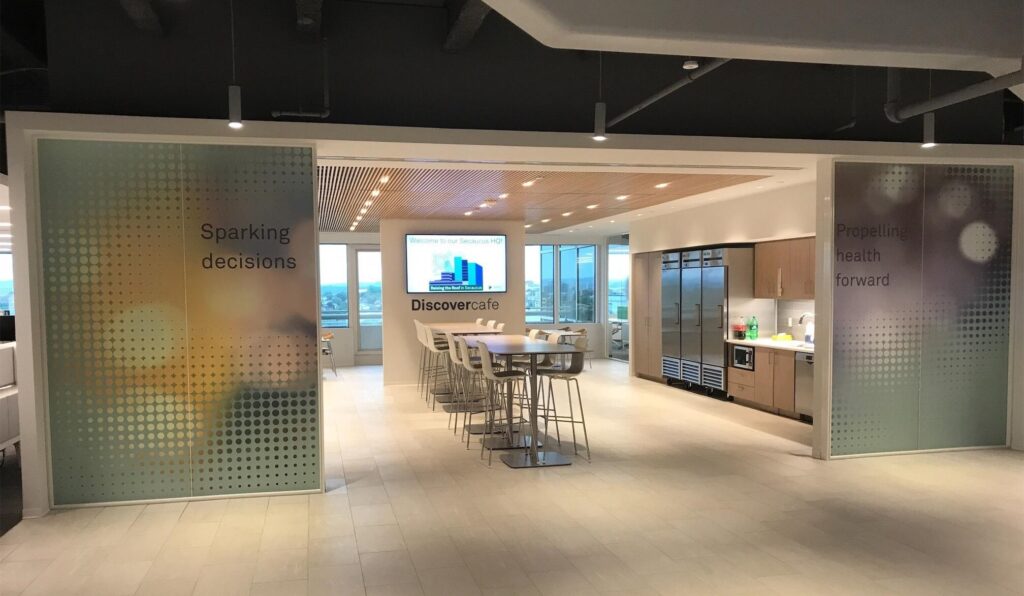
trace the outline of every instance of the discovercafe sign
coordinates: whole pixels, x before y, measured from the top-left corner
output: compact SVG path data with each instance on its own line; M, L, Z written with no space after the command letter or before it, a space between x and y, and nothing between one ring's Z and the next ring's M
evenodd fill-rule
M498 310L500 306L500 301L489 298L485 300L445 300L411 299L412 311L466 311L470 310L477 311Z

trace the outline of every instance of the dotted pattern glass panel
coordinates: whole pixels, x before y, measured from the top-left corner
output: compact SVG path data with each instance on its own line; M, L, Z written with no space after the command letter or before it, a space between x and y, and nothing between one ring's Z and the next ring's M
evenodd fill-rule
M65 504L319 488L319 405L317 387L316 291L312 153L307 149L42 140L38 142L51 448L55 504ZM203 223L214 229L277 230L274 241L259 232L241 233L242 239L218 242L213 234L207 240ZM212 259L244 258L262 259L254 268L219 268ZM262 267L264 257L284 267Z
M839 163L835 171L835 213L836 231L833 370L832 453L837 455L1005 444L1008 356L1012 168L1006 167L944 166Z
M189 492L189 416L184 286L182 272L179 147L166 144L137 144L52 140L39 140L38 147L49 409L54 503L68 504L187 496Z
M316 244L313 223L314 172L311 151L299 148L233 147L184 145L182 157L190 368L195 417L192 458L193 493L197 495L261 492L319 488L318 303L314 248ZM239 234L221 240L204 238L208 230L239 228Z
M930 166L926 168L924 257L923 332L920 449L1005 444L1008 384L1012 216L1012 167Z

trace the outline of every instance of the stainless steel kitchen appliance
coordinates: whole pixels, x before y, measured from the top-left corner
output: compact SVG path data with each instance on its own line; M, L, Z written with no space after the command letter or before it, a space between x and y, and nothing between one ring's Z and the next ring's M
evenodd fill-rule
M750 371L754 371L754 354L755 350L752 346L734 345L731 347L732 353L732 357L731 366L737 368Z
M734 291L745 300L752 296L753 260L753 249L748 247L728 247L663 253L662 259L662 374L670 381L676 380L715 391L726 391L726 344L730 306L730 297Z
M813 420L814 382L813 370L814 354L797 352L795 356L795 408L801 419L809 422Z

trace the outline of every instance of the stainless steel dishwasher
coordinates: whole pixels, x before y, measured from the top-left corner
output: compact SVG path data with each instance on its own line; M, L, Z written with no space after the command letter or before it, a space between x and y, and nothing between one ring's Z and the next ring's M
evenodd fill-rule
M795 356L795 409L802 419L811 421L813 416L814 390L814 377L813 373L814 353L797 352Z

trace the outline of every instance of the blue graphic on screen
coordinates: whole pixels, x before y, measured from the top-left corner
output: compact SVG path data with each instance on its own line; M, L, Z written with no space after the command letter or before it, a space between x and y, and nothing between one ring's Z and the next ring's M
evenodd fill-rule
M442 271L440 279L429 281L429 288L431 292L458 291L483 291L483 267L477 263L467 260L460 256L454 256L451 271Z

